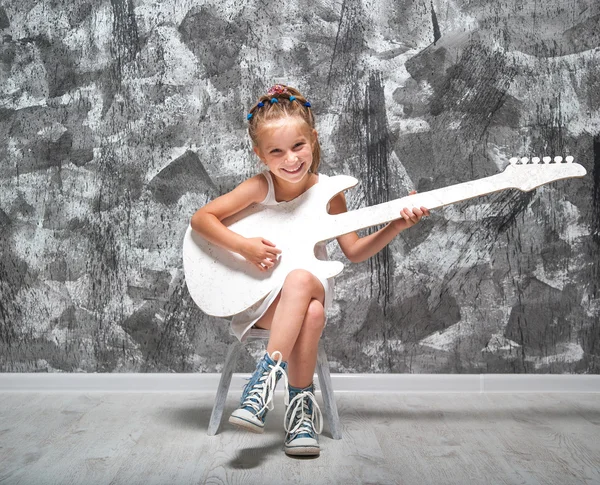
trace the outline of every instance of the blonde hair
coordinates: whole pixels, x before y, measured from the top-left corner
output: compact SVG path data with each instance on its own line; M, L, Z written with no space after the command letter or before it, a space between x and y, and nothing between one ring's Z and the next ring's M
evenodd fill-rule
M292 87L284 85L276 85L269 90L270 93L275 89L274 93L261 96L257 102L250 110L248 116L248 132L254 146L258 145L259 132L264 124L287 117L294 117L302 119L307 124L311 131L315 128L315 121L310 104L306 98L296 89ZM312 143L312 163L309 171L316 174L320 163L320 156L321 152L318 138L315 137ZM276 99L276 102L272 102L271 99Z

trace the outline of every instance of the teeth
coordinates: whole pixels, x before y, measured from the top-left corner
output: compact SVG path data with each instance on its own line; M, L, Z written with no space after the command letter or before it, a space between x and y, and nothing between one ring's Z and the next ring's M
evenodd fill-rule
M294 169L292 170L286 169L282 169L289 173L293 173L298 171L301 168L302 164L301 164Z

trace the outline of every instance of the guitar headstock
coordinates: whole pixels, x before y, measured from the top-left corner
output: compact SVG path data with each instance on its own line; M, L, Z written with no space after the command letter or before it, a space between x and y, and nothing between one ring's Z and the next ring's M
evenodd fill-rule
M546 156L542 158L534 157L510 158L510 163L501 175L505 177L510 186L525 191L529 191L544 184L557 180L575 177L583 177L587 172L583 166L573 162L574 158L571 155L564 158L560 156L551 157Z

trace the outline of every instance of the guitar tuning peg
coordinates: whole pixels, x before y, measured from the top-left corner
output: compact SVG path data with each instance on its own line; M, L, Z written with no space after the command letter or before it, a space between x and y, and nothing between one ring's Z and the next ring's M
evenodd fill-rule
M543 157L543 162L546 164L550 163L551 159L552 158L548 156L544 156L546 157Z
M528 163L529 160L528 157L522 157L521 159L521 163L524 165Z
M566 162L568 163L572 163L574 159L574 157L572 156L567 156L565 159Z
M518 159L517 157L513 157L509 159L509 163L512 165L516 165L517 161L518 163Z
M535 164L539 164L540 160L540 158L538 157L533 157L531 160L532 163Z
M562 156L557 156L555 157L554 158L554 162L559 163L561 163L563 159Z

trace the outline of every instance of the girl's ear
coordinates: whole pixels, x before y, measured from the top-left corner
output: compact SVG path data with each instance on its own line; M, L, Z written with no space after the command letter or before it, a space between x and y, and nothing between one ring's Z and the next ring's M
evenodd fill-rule
M313 142L315 142L318 138L318 134L316 129L313 129L312 132Z
M264 160L261 154L261 152L258 146L254 146L253 149L254 153L260 158L260 160L264 162Z

